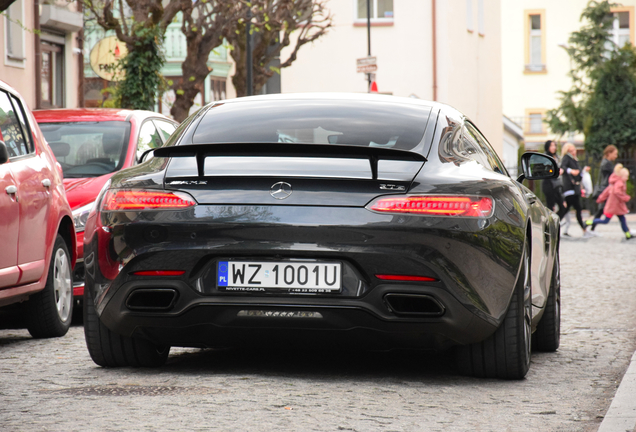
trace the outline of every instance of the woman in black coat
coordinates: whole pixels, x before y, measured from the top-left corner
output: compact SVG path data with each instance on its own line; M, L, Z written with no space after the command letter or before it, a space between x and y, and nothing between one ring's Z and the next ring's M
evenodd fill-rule
M576 154L576 149L574 145L570 143L566 143L562 149L561 169L563 170L562 178L563 190L563 197L566 203L566 207L559 210L558 214L561 219L567 214L570 209L574 208L576 212L576 217L585 237L590 236L586 232L586 226L582 219L581 210L581 183L582 175Z
M555 212L555 206L557 204L560 212L564 207L564 200L562 196L562 184L560 176L559 178L544 180L542 183L542 190L545 196L546 202L546 206ZM556 143L551 140L547 140L544 146L546 154L550 156L558 162L559 162L559 158L556 153L557 147Z

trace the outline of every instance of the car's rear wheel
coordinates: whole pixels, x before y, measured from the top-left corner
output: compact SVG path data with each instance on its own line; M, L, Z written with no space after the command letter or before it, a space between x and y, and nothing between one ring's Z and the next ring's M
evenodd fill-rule
M165 364L170 350L170 346L158 346L146 340L119 335L106 327L100 320L96 313L91 291L85 286L83 306L83 314L85 338L89 354L95 363L104 367L123 367L127 366L138 367L158 367Z
M506 317L495 333L482 342L458 347L456 353L457 366L461 374L477 377L511 379L520 379L524 378L529 369L531 353L532 325L531 287L530 268L530 255L528 242L526 241L521 268Z
M560 264L558 252L557 253L553 269L550 290L543 315L537 326L535 333L533 335L533 347L539 351L550 352L554 352L559 348L560 342L560 314L561 310L560 283Z
M73 291L71 275L71 265L70 256L64 239L58 235L55 242L46 280L45 289L31 296L26 304L27 328L30 334L35 338L47 338L64 336L68 332L72 319Z

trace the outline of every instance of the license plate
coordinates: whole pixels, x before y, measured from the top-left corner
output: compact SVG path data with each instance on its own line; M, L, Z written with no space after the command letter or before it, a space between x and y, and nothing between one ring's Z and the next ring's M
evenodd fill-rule
M301 293L320 293L341 291L341 263L327 262L285 262L226 261L219 261L217 267L217 285L219 289L227 291L252 291L283 290Z

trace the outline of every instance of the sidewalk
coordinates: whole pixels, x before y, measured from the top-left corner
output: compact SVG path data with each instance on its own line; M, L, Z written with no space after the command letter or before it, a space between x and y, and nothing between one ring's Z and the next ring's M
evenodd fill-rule
M629 366L613 399L612 403L601 424L598 430L600 432L620 432L624 431L628 432L632 431L636 432L636 353L634 353Z
M636 432L636 351L632 357L628 369L623 377L610 406L597 432ZM632 231L636 231L636 214L630 214L626 216L628 225ZM582 215L584 220L590 219L589 211L584 210ZM574 212L571 212L572 225L576 227L576 218ZM618 225L618 220L615 218L609 223L613 225ZM636 239L630 241L636 241Z

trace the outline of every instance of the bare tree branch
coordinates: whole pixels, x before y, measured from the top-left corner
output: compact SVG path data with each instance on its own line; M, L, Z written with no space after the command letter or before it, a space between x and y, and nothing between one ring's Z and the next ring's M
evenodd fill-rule
M332 23L332 16L326 7L326 0L255 0L250 3L253 17L251 22L255 41L253 48L253 70L254 90L256 94L273 74L278 72L270 69L270 62L280 55L282 49L292 44L293 48L288 58L281 61L280 68L289 67L297 58L298 52L302 46L317 39L326 34ZM232 79L238 95L242 96L246 94L246 84L245 55L246 41L245 18L238 21L234 30L226 34L226 38L233 48L232 56L236 64L236 72ZM245 3L243 17L247 16L247 6Z

